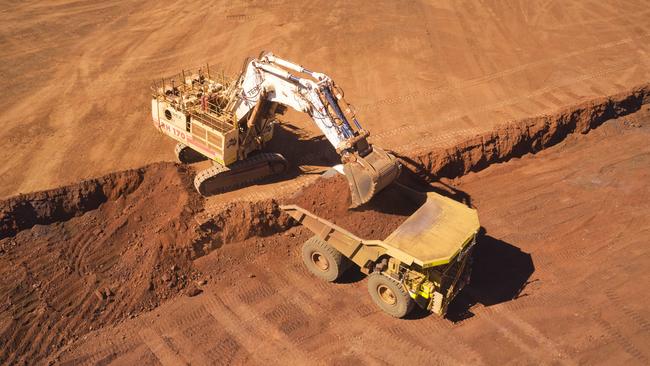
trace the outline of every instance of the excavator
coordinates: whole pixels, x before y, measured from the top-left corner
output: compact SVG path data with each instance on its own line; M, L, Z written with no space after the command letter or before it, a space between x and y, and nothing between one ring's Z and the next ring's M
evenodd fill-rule
M342 162L334 168L348 179L351 195L351 207L362 205L397 178L401 168L395 157L368 142L369 132L363 129L351 105L346 102L340 89L331 78L322 73L311 71L297 64L278 57L271 53L262 52L258 58L247 59L237 77L231 78L221 72L211 71L209 65L193 70L183 70L180 74L154 81L152 88L152 116L154 125L158 130L177 141L175 150L178 160L186 164L208 159L212 161L212 166L197 173L193 184L200 194L207 196L231 190L282 174L288 169L288 162L281 154L262 152L265 146L273 137L273 129L278 122L276 117L288 107L308 114L340 156Z

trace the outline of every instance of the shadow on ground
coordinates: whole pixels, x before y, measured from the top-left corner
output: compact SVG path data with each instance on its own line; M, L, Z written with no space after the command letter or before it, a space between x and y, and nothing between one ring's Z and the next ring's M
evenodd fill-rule
M471 281L452 303L448 309L447 318L455 322L469 318L475 315L469 310L477 304L481 304L486 307L510 301L527 295L524 291L535 269L531 254L522 251L516 246L485 234L480 236L473 253L473 263Z
M450 320L456 322L469 318L475 315L469 310L476 305L491 306L513 300L526 295L523 291L535 269L531 255L514 245L490 236L482 229L473 252L473 259L471 283L463 289L450 305L446 317ZM463 203L472 208L472 199L469 194L457 188L438 180L435 176L426 175L426 169L419 169L415 171L403 167L399 180L400 183L418 191L434 192ZM408 317L412 319L422 318L428 315L427 311L418 308Z
M276 126L274 130L274 138L266 145L266 150L282 154L289 162L291 166L295 167L303 165L314 166L331 166L340 163L340 158L328 140L322 135L311 137L301 129L289 123L285 122Z
M393 153L401 160L405 161L410 164L417 167L417 170L412 170L405 166L403 166L399 179L399 183L419 191L434 192L453 199L466 205L472 207L471 197L465 192L443 182L439 180L439 178L430 174L416 162L404 156Z

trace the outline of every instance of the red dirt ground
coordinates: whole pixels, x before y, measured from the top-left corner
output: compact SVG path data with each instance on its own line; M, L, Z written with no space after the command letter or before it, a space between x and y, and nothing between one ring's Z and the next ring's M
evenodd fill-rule
M412 362L454 364L518 364L541 363L576 364L647 364L650 358L646 346L650 340L647 315L648 251L647 240L650 190L647 185L650 160L650 109L644 106L644 111L606 123L587 135L575 135L556 146L431 188L446 191L478 208L485 234L478 243L472 283L453 304L449 320L419 312L406 320L395 320L380 312L368 297L363 277L351 270L338 285L320 282L302 267L299 253L301 244L311 233L298 226L280 234L231 243L193 261L193 266L209 280L196 297L175 297L149 313L89 333L48 358L68 364L120 364L311 363L342 364L375 363L401 363L407 354Z
M4 278L0 286L0 334L0 359L11 364L20 360L31 363L76 341L89 331L113 324L157 307L161 302L174 296L198 278L199 274L194 268L190 258L197 225L190 218L200 207L200 198L192 189L186 170L169 163L160 163L137 170L119 173L55 190L20 196L1 203L0 217L12 224L3 226L2 234L11 234L6 227L22 227L19 232L0 241L0 277ZM35 218L16 222L10 217Z

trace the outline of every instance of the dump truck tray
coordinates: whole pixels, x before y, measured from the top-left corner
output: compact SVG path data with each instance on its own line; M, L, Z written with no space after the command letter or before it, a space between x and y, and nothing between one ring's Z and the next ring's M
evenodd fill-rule
M458 254L468 246L480 228L477 212L461 203L433 192L427 193L418 193L419 199L423 204L384 240L367 240L359 237L347 230L296 205L284 205L280 207L296 220L322 239L330 243L341 252L358 264L362 265L356 256L362 252L374 252L369 255L363 255L363 260L377 258L383 254L389 255L398 259L406 265L416 264L423 268L438 266L448 263Z

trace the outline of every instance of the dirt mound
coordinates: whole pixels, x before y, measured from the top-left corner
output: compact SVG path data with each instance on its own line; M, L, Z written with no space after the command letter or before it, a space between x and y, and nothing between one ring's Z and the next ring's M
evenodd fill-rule
M117 173L64 188L14 197L1 203L4 237L16 232L15 236L0 240L0 275L3 279L0 290L0 344L6 345L0 351L0 360L12 362L24 361L33 362L58 350L91 330L123 320L155 307L164 299L174 296L190 285L200 275L193 269L190 259L192 245L196 238L198 225L192 218L201 205L201 200L190 186L190 179L184 168L168 163L150 165L141 169Z
M418 204L408 199L400 187L396 185L392 185L380 192L368 203L358 208L350 209L351 200L349 187L346 179L341 174L330 178L321 178L300 192L286 203L295 204L350 231L361 238L368 239L384 239L400 225L406 218L417 210Z
M13 235L22 230L30 228L37 224L44 225L67 220L73 217L95 209L108 200L114 200L123 195L130 193L138 187L142 181L143 169L136 169L110 174L99 178L86 180L76 184L50 190L19 195L0 202L0 239Z
M221 211L202 224L198 229L200 237L193 243L193 258L200 257L225 244L243 241L252 237L268 236L285 230L291 226L291 221L288 215L283 214L275 200L266 200L255 202L235 202L228 205Z

